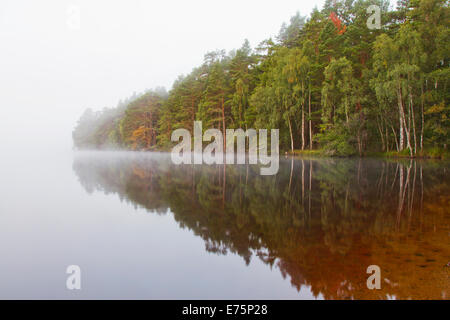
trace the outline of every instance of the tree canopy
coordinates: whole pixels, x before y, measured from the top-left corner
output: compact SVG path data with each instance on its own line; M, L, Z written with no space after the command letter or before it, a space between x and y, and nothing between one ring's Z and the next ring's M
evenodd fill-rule
M202 120L205 128L217 128L224 131L228 128L280 128L280 147L284 150L320 149L329 155L363 155L369 152L396 152L411 156L422 155L426 149L435 148L446 150L450 141L449 72L449 3L444 0L400 0L394 10L389 9L389 0L351 0L327 1L321 10L316 8L308 17L296 13L288 23L284 23L275 40L268 39L253 50L247 40L239 49L227 53L223 50L206 53L202 64L189 74L178 77L169 93L159 89L136 95L120 103L118 107L97 112L88 109L81 117L73 134L75 146L79 148L120 148L138 150L167 149L171 147L170 135L177 127L193 131L193 120ZM381 10L381 29L368 29L367 22L370 15L366 9L371 5L378 5Z

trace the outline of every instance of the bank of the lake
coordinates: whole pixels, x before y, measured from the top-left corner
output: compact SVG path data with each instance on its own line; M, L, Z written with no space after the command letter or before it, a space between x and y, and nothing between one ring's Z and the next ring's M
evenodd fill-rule
M450 160L450 151L446 149L438 148L430 148L422 151L418 151L415 155L411 156L410 152L407 150L400 152L395 151L383 152L365 152L362 156L354 155L356 154L339 156L340 157L351 157L353 156L365 158L365 157L372 158L382 158L405 159L425 159L446 160ZM325 150L322 149L312 150L294 150L294 152L289 151L285 151L284 154L298 156L310 156L327 158L328 157L335 157Z

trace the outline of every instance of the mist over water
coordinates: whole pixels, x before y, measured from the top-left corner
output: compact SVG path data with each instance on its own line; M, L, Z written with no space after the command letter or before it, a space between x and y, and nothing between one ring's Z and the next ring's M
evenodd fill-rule
M0 85L1 89L0 124L0 299L387 299L449 299L450 224L450 165L449 161L411 160L282 158L278 175L261 177L258 165L173 165L169 154L152 152L78 152L73 150L72 131L86 107L98 111L105 107L115 107L119 100L158 86L169 88L178 75L189 73L193 67L200 64L204 53L219 48L238 48L247 37L253 46L277 32L282 21L286 21L299 7L299 1L282 1L277 5L258 1L258 15L253 14L255 3L238 1L217 7L209 1L161 2L157 10L152 2L135 1L112 5L109 1L75 1L81 8L81 29L73 30L67 27L67 7L74 1L7 1L0 3ZM366 267L379 264L382 274L382 291L368 291ZM66 286L68 265L80 265L82 291L69 291ZM325 1L312 1L302 5L302 14L310 13L313 6Z
M253 261L248 269L237 253L221 256L206 252L203 240L184 229L176 222L169 206L147 210L140 205L127 200L120 194L98 192L102 181L94 181L98 178L97 165L108 170L108 163L126 159L151 164L155 162L167 165L171 155L160 154L148 155L121 153L84 153L73 158L71 154L62 153L48 156L25 155L9 157L2 171L0 213L0 254L2 258L0 269L0 299L38 299L119 298L123 299L176 298L274 298L278 296L295 299L298 294L281 275L257 260ZM73 264L81 266L82 275L82 290L78 292L66 290L66 267ZM313 298L307 287L300 293L305 298ZM126 164L116 168L115 175L128 168ZM78 171L78 167L87 162L90 166ZM86 179L93 183L93 187L85 186Z
M448 298L448 275L445 268L449 254L448 163L412 161L394 162L369 159L282 159L278 176L261 177L257 166L172 165L168 153L82 152L73 154L9 157L2 169L0 231L0 253L3 261L0 267L0 298L125 298L266 298L270 299L349 298ZM378 264L383 272L383 291L367 291L365 267ZM75 264L82 269L82 291L66 290L66 267Z

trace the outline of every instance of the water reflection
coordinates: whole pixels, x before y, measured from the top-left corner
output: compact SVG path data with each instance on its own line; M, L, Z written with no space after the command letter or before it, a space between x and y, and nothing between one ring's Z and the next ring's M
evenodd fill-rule
M222 255L232 252L240 255L248 265L251 259L259 259L271 267L275 265L297 290L308 285L317 297L320 293L327 299L382 299L386 298L449 299L449 268L445 266L450 260L449 232L450 206L449 164L444 162L386 161L366 159L283 159L277 176L260 176L258 167L245 165L237 166L173 166L168 155L160 154L108 153L83 153L76 156L73 168L87 192L101 191L107 194L117 194L122 200L147 209L150 213L167 214L169 208L181 228L187 228L205 241L205 250ZM380 265L382 273L382 290L368 290L366 268L372 264Z

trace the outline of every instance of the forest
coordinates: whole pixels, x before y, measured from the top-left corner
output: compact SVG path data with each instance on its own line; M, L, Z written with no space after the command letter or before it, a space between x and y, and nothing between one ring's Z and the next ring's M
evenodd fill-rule
M184 128L192 131L194 120L203 121L203 128L217 128L223 131L229 128L280 129L280 151L296 154L319 154L329 156L347 156L384 155L410 157L433 157L448 158L450 114L448 82L450 78L449 63L450 59L449 3L445 0L399 0L393 10L387 0L326 0L322 9L315 8L307 17L297 13L287 23L283 23L277 36L264 41L253 49L246 40L240 48L229 52L221 50L206 53L202 64L192 70L190 74L179 76L168 93L163 87L136 94L118 103L117 107L94 111L90 107L82 114L73 132L74 147L81 149L167 150L172 147L171 134L175 129ZM368 28L367 21L371 15L366 9L371 5L377 5L381 10L381 29Z

